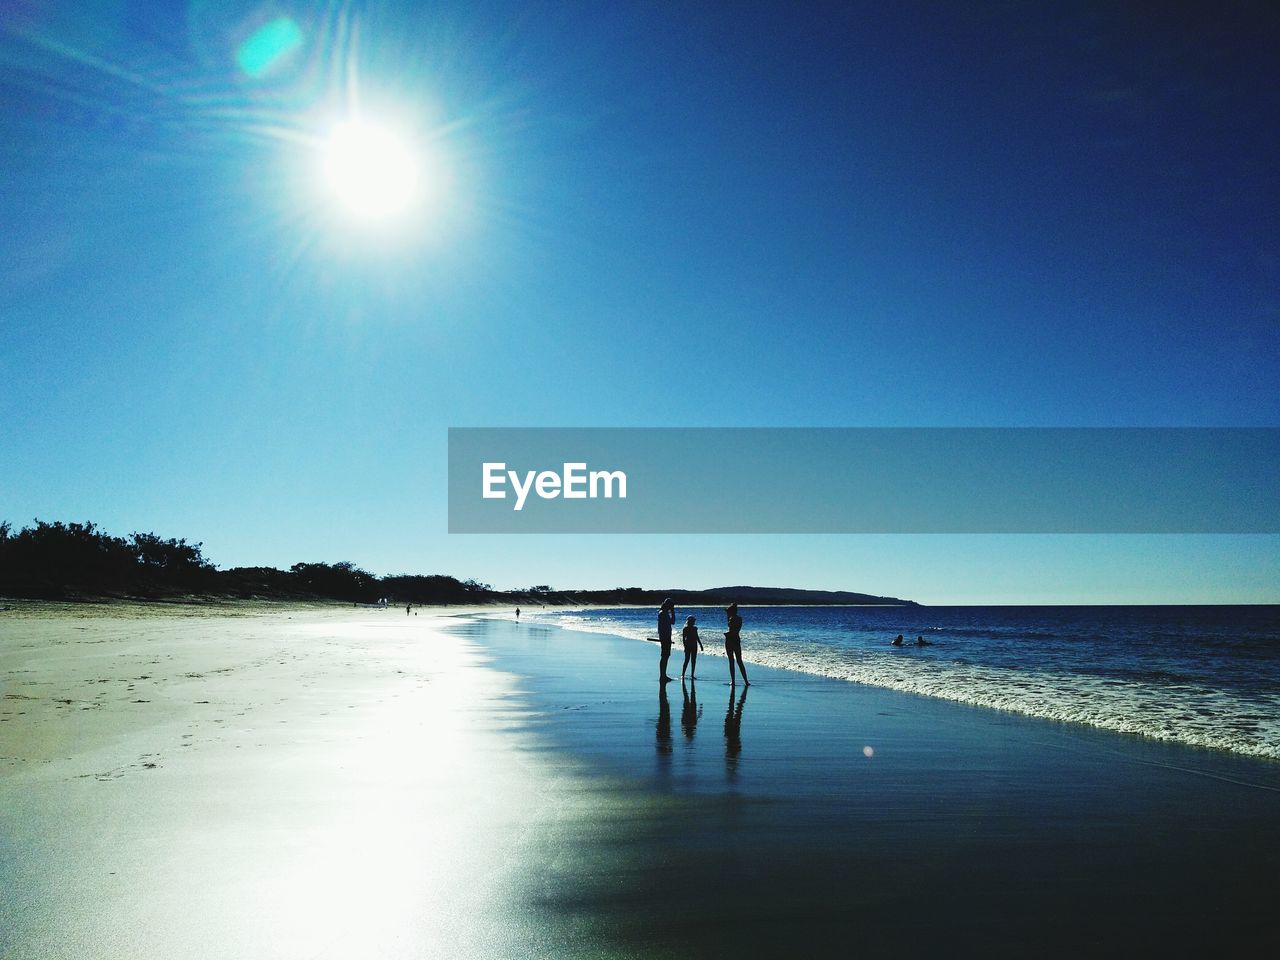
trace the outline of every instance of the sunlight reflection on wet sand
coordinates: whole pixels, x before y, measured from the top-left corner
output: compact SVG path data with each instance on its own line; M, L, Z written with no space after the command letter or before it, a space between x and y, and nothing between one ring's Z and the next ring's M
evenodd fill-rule
M23 737L7 723L0 834L7 837L2 886L20 893L0 906L0 956L188 957L495 956L538 940L524 893L536 887L541 846L573 805L562 802L567 773L544 776L537 753L520 749L511 677L480 668L480 655L467 643L438 636L429 619L325 614L287 621L283 616L194 621L59 621L0 634L6 676L20 676L41 694L137 674L137 656L158 660L144 707L125 696L106 699L93 711L109 734L100 742L82 737L65 757L23 763ZM43 716L17 718L30 726L65 722L50 710ZM67 640L50 655L49 640Z

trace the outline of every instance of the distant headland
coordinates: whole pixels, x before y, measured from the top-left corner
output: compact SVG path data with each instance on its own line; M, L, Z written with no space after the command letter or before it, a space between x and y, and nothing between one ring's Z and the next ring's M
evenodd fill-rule
M0 522L0 597L94 601L119 599L163 601L202 600L340 601L352 603L542 605L657 605L666 596L685 606L721 605L730 602L763 605L918 605L913 601L854 592L743 586L730 586L701 590L620 587L598 590L564 590L545 585L498 591L487 583L440 574L402 574L377 576L350 562L299 562L285 570L269 567L236 567L222 570L204 557L201 544L145 532L116 537L93 524L37 521L17 531L9 522Z

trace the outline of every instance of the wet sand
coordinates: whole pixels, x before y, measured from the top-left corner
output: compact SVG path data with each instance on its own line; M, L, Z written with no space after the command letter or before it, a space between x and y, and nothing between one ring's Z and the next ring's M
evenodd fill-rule
M657 645L533 626L491 622L449 628L484 645L500 669L520 677L521 694L534 708L527 724L552 757L572 758L635 798L634 808L587 840L577 856L606 866L600 879L559 883L545 906L565 914L590 913L606 932L610 955L755 957L787 954L900 956L967 955L1003 956L1240 954L1280 945L1269 902L1280 857L1280 765L796 673L749 666L752 687L729 687L725 658L700 658L698 683L657 684Z
M919 956L940 951L1005 955L1257 949L1277 942L1269 903L1280 846L1280 767L758 667L748 694L724 683L725 660L705 657L697 687L657 686L655 646L510 622L351 609L157 613L76 609L0 615L0 958L548 957L771 956L783 952Z

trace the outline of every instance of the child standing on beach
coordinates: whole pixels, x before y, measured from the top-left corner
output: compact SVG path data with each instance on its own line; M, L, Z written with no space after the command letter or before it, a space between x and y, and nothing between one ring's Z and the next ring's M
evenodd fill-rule
M696 660L699 649L703 649L697 629L695 617L691 615L687 618L686 623L682 631L682 636L685 654L680 676L684 680L686 668L690 670L691 679L696 679Z

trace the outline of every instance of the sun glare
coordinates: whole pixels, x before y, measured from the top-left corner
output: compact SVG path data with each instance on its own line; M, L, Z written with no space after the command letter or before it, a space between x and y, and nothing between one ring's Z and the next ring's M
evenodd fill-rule
M362 121L343 123L334 128L323 148L324 177L328 187L345 210L359 219L382 221L403 216L417 204L422 194L422 157L413 150L406 140L387 128Z

